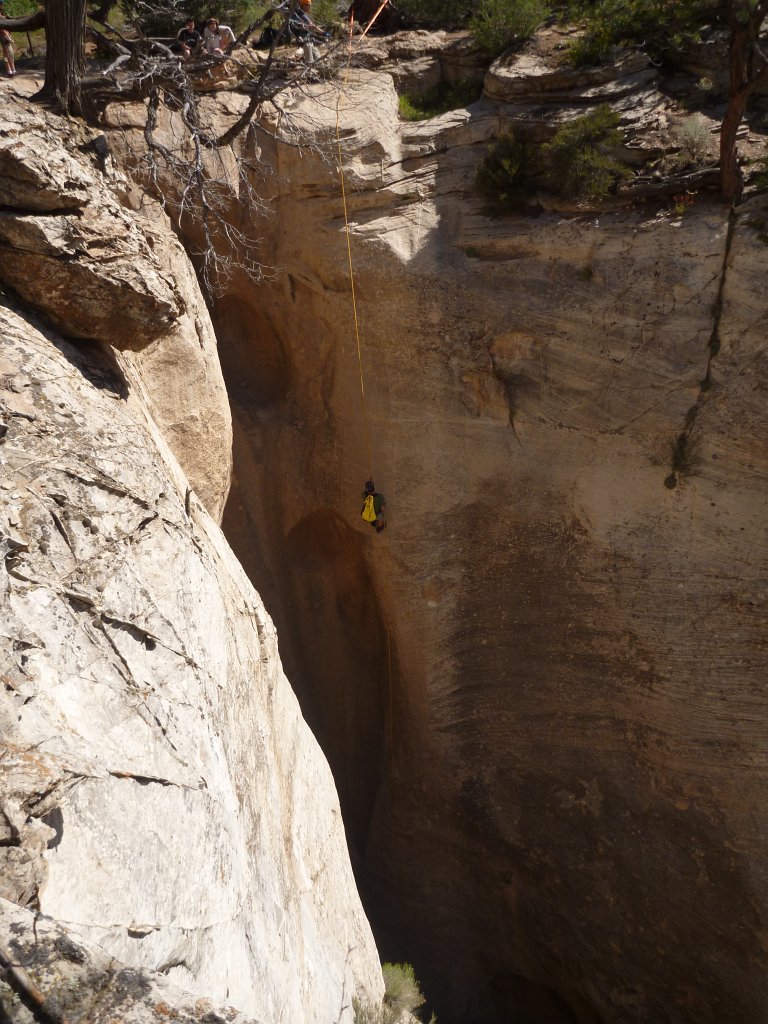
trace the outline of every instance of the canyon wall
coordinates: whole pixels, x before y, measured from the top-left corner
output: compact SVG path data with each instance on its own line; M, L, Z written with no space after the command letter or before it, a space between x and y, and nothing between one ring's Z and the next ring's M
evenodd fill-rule
M761 200L748 202L735 214L703 192L682 215L663 199L612 210L550 211L489 219L472 185L489 140L512 123L552 124L607 98L623 113L629 149L656 145L674 111L647 62L629 61L612 75L551 76L529 55L523 65L502 62L488 74L484 100L423 124L400 124L391 78L380 71L352 70L342 98L341 121L372 463L368 464L334 137L338 83L324 83L284 96L281 123L247 142L276 196L273 218L253 221L277 274L272 282L236 281L212 308L234 419L234 476L223 528L277 621L285 664L335 771L358 875L384 956L412 959L441 1018L447 1021L756 1023L766 1012L765 732L766 620L765 269ZM378 537L359 519L362 485L370 472L389 501L387 530ZM247 101L230 93L219 109L225 122Z
M0 794L0 958L20 958L52 1001L44 1010L89 1020L98 1012L137 1013L125 1019L211 1019L212 1007L189 996L206 997L263 1021L349 1021L353 996L376 1002L383 989L376 949L355 888L333 778L282 671L273 624L215 522L226 500L231 465L229 415L210 319L184 252L158 208L135 216L119 201L128 184L109 164L99 169L91 145L98 133L35 109L7 88L0 97L4 121L0 142L0 458L1 644L2 656ZM16 1019L25 1020L15 978L0 982L0 1005ZM41 952L27 912L5 902L41 912ZM166 981L187 991L169 1007Z

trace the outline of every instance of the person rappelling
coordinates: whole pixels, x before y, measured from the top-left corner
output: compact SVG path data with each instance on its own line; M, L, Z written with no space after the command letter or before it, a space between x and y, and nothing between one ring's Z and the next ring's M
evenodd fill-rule
M376 491L374 482L370 480L365 483L365 489L363 493L363 506L361 510L361 515L364 521L369 523L379 533L385 528L386 522L384 518L383 509L386 504L386 500L383 495Z

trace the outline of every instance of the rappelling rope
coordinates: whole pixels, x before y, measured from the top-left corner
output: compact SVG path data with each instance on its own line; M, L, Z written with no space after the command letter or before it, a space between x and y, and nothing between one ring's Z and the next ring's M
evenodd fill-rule
M351 247L351 235L348 214L340 130L340 116L341 100L347 85L352 53L352 20L350 17L349 46L349 54L344 74L342 86L337 95L336 112L336 135L339 171L344 219L354 326L360 384L361 402L369 479L373 478L371 448L367 409L359 323Z
M360 330L351 247L351 234L348 215L340 129L340 117L341 101L347 86L352 57L353 41L353 17L349 19L349 50L342 85L338 93L336 107L336 135L339 173L345 229L355 337L360 384L361 403L368 468L368 478L373 480L372 459L363 365ZM389 699L389 747L390 771L393 765L393 691L391 649L391 635L389 605L389 575L388 566L384 568L384 583L385 587L384 606L387 658L387 668ZM389 1L383 0L363 32L361 38L365 37Z

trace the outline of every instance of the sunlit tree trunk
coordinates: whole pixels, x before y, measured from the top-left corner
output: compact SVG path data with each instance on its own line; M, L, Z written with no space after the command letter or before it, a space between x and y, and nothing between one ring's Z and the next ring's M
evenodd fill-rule
M768 63L758 45L758 36L764 20L768 14L768 0L729 0L728 13L731 35L729 50L729 97L726 112L721 126L720 149L720 193L732 203L738 202L743 186L742 172L739 166L736 139L749 97L757 86L768 79Z
M85 41L85 23L87 0L46 0L46 60L44 85L36 98L49 103L65 113L79 114L81 110L80 88L85 69L84 45Z

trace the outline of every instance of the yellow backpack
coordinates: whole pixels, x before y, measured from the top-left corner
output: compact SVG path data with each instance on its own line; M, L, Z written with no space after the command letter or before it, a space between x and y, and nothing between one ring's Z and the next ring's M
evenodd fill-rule
M366 495L361 515L364 521L368 523L372 523L376 521L376 514L374 504L374 495L371 494Z

